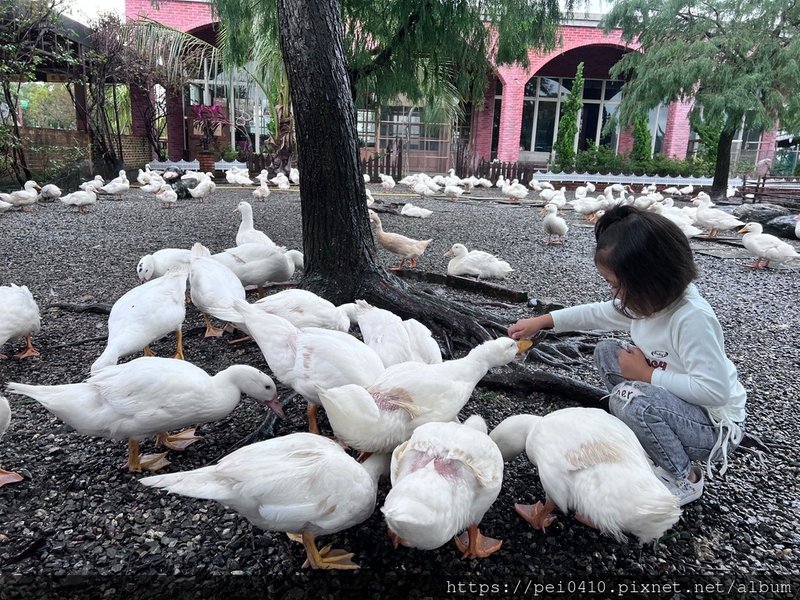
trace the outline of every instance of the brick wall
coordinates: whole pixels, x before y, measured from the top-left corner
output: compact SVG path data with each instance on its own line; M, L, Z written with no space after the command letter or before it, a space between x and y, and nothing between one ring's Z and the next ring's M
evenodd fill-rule
M174 28L184 31L189 31L213 22L211 6L208 1L200 0L160 0L156 9L150 0L125 0L125 15L127 20L135 20L143 17L147 17Z
M152 152L146 138L142 136L128 135L122 137L122 147L125 166L129 169L136 168L143 168L144 164L152 160Z
M37 176L49 175L67 165L90 157L88 133L84 132L42 128L22 128L21 132L29 168Z

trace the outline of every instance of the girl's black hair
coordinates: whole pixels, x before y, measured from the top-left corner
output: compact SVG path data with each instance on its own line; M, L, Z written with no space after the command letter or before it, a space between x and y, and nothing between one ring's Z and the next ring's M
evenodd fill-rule
M595 263L603 266L616 276L618 285L615 297L619 300L619 310L628 317L647 317L667 307L679 298L691 281L697 277L697 271L692 252L686 237L676 224L659 214L641 210L631 206L618 206L607 211L598 221L595 228L596 247L595 254Z

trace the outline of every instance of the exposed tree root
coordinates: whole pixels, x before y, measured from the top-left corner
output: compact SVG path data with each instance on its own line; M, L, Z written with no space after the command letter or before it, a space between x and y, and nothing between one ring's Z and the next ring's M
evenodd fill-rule
M395 274L405 279L443 285L456 289L471 291L509 302L515 302L520 303L528 301L529 297L528 293L504 287L496 284L467 277L454 276L422 271L410 270L400 270Z
M508 368L489 373L480 381L479 386L492 390L506 392L524 396L536 393L555 395L577 402L583 406L601 408L608 411L608 401L603 397L607 395L606 390L576 380L539 370L531 370L524 366L517 363L510 363Z
M55 303L50 305L46 308L58 308L62 310L73 312L88 312L102 314L110 314L113 305L105 303L82 304L74 303Z

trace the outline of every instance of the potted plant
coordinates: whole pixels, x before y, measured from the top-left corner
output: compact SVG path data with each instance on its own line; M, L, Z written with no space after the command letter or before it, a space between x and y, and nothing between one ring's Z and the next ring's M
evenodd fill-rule
M222 126L230 124L225 114L222 106L216 105L204 105L199 104L190 106L193 116L194 121L193 126L193 134L199 136L201 148L202 152L209 152L212 142L215 148L219 153L218 143L216 138L222 136Z
M237 148L231 146L226 149L222 154L222 158L226 161L231 162L235 161L239 159L239 152Z

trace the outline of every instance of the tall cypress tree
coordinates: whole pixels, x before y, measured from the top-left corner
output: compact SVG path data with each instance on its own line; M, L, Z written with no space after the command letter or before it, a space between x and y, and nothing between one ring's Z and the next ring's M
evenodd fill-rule
M578 66L571 90L565 101L562 102L557 138L554 147L555 156L554 167L562 171L568 171L574 167L575 159L575 152L574 148L575 136L578 130L578 115L583 105L582 99L583 95L584 82L583 75L584 65L582 61Z

